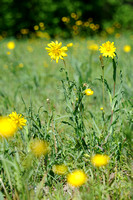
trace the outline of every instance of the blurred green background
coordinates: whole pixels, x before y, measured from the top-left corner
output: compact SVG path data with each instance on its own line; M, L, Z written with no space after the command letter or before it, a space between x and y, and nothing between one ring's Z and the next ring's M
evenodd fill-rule
M112 34L114 28L119 29L117 32L122 29L127 30L133 30L133 0L88 0L88 4L86 0L73 0L75 1L67 0L19 0L0 0L0 34L2 37L11 36L23 37L26 35L30 35L37 32L37 36L42 37L48 37L48 34L53 37L59 36L65 38L70 37L79 33L83 35L92 35L100 32L104 30ZM44 36L41 32L45 32Z

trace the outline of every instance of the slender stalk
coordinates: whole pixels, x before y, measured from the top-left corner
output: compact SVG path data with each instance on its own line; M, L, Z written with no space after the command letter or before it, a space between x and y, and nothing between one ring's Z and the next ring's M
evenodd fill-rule
M114 59L112 60L113 62L113 79L114 83L113 92L113 97L115 97L115 93L116 79L116 74L117 62L116 63ZM112 125L113 117L113 108L111 111L111 122L110 122Z
M103 109L104 107L104 103L105 105L104 100L104 66L102 56L103 55L99 56L100 62L101 62L102 74L102 95L103 105Z
M104 66L102 66L102 70L103 80L103 109L104 107Z

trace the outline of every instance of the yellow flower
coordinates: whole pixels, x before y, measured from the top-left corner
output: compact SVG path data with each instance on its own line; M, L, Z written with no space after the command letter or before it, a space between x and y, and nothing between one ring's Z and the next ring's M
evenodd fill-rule
M81 170L74 170L73 172L68 174L67 179L67 181L71 186L78 187L82 185L87 181L87 177L85 173Z
M34 30L38 30L39 28L38 24L37 26L36 24L34 27Z
M127 53L131 51L131 46L129 45L125 45L123 48L124 52L128 52Z
M109 158L110 160L109 156L105 155L95 154L97 155L94 155L91 159L92 164L97 167L99 167L107 165L109 162Z
M67 47L72 47L73 45L73 43L69 43L68 45L67 43Z
M22 129L22 127L26 125L27 120L23 117L22 116L21 114L17 114L16 112L11 112L13 113L9 114L9 118L15 123L18 128Z
M49 147L47 142L42 140L35 139L33 140L32 140L30 144L30 148L32 152L35 156L39 157L43 155L46 155L49 151Z
M96 44L92 44L88 46L88 49L95 51L99 50L98 49L98 45Z
M56 63L58 63L59 58L63 60L65 59L63 58L67 56L67 54L65 52L68 50L66 46L62 47L61 48L62 44L61 41L59 44L58 41L54 42L52 42L47 45L51 48L46 48L48 47L44 48L48 51L48 54L51 58L52 60L56 60Z
M3 137L7 138L13 136L17 130L17 127L15 123L11 120L10 119L9 117L0 117L0 136Z
M11 50L15 48L15 43L11 41L7 43L7 48Z
M67 166L63 164L59 165L53 165L52 170L55 174L62 175L66 174L68 170Z
M8 51L7 54L8 55L10 55L12 53Z
M103 44L102 43L102 47L101 45L99 51L100 49L100 53L104 54L102 55L106 57L108 56L112 58L112 59L116 56L115 53L116 47L115 49L114 42L112 42L112 43L108 41L109 42L107 42Z
M86 95L88 96L93 95L94 92L90 89L86 89L85 92Z
M19 63L18 67L23 68L24 67L23 63Z
M104 110L102 106L100 109L102 112Z

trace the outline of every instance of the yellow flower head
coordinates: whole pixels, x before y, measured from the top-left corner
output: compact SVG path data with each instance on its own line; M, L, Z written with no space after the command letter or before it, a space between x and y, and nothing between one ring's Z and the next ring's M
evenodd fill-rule
M54 42L53 41L49 44L48 45L49 48L46 47L45 49L48 51L48 55L50 56L52 60L56 60L56 63L58 63L59 58L63 60L65 59L63 58L67 56L67 54L65 52L68 50L66 46L62 47L61 48L62 44L61 41L59 44L58 41Z
M99 47L98 46L97 44L92 44L88 46L88 49L93 51L97 51Z
M47 142L42 140L35 139L33 140L32 140L30 144L30 148L32 152L35 156L39 157L43 155L46 155L49 151L49 146Z
M15 48L15 43L11 41L12 42L8 42L7 44L7 48L11 50Z
M129 45L125 45L123 48L124 52L128 52L127 53L131 51L131 46Z
M97 167L99 167L107 165L109 162L109 158L110 160L109 156L105 155L95 154L97 155L94 155L91 159L92 164Z
M8 51L7 54L8 55L10 55L12 53Z
M26 125L27 120L23 117L22 116L21 114L17 114L16 112L11 112L13 113L9 114L9 118L15 123L18 128L22 129L23 126L27 126Z
M104 110L102 106L100 109L102 112Z
M67 47L72 47L73 45L73 43L69 43L68 45L67 43Z
M100 53L104 54L102 55L106 57L108 56L112 58L112 59L116 56L115 53L116 47L115 49L114 42L110 43L112 42L107 41L106 43L102 44L102 47L101 45L99 51L100 49Z
M85 173L81 170L74 170L73 172L68 174L67 179L67 181L71 186L78 187L82 185L87 181L87 177Z
M68 170L67 166L63 164L59 165L53 165L52 170L55 174L62 175L66 174Z
M11 120L10 119L9 117L0 117L0 137L4 137L7 138L13 136L17 130L17 127L15 123Z
M90 89L86 89L85 92L86 95L88 96L93 95L94 92Z

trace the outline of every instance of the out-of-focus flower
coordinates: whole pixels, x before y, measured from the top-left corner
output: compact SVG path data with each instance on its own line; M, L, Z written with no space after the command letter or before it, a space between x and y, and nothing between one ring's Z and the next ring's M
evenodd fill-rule
M129 45L125 45L123 48L124 52L128 53L129 52L131 51L131 46Z
M42 29L44 27L44 23L42 22L40 22L39 25Z
M104 110L102 106L100 109L102 112Z
M54 42L53 41L47 45L49 46L45 48L48 52L48 54L51 58L52 60L56 60L56 62L57 64L59 59L60 59L64 60L64 56L65 58L67 56L66 51L68 50L66 46L62 47L61 48L62 44L61 41L59 44L58 41Z
M12 53L8 51L7 54L8 55L10 55Z
M67 166L63 164L59 165L53 165L52 170L55 174L62 175L66 174L68 170Z
M7 48L11 50L15 48L15 43L12 41L11 41L7 43Z
M118 33L116 33L115 36L115 38L120 38L121 35Z
M0 136L2 137L9 138L7 137L12 137L15 133L17 131L17 127L15 122L14 122L8 117L0 117Z
M93 95L94 92L90 89L86 89L85 92L86 95L88 96Z
M73 45L73 43L69 43L68 42L67 47L72 47Z
M22 29L20 30L21 34L25 35L29 33L29 29Z
M94 155L91 159L92 164L97 167L99 167L107 165L109 162L109 158L110 160L109 156L105 155L95 154L97 155Z
M78 26L82 25L83 22L81 20L77 20L79 21L76 21L76 25Z
M37 26L36 24L34 27L34 30L38 30L39 28L38 24Z
M106 29L107 33L111 34L114 33L114 27L109 27Z
M75 19L77 16L75 13L71 13L71 17Z
M87 180L87 175L81 170L77 170L79 169L75 170L71 173L70 172L67 176L67 181L71 186L78 187L84 184Z
M49 146L47 142L42 140L35 139L31 141L30 146L31 151L35 156L39 157L43 155L46 155L49 151Z
M18 128L22 129L24 125L25 127L26 125L27 120L23 117L22 118L22 114L18 114L15 112L11 112L13 113L9 114L9 117L11 120L12 121L16 124L17 128Z
M89 49L93 51L97 51L99 47L98 46L97 44L90 44L89 46L88 44L88 49Z
M27 46L27 49L30 53L33 52L33 48L31 46Z
M18 67L23 68L24 66L24 64L23 63L19 63Z
M112 58L112 59L116 56L115 53L116 47L115 49L114 42L110 43L112 42L108 41L107 42L102 44L102 47L101 45L99 51L100 49L100 53L104 54L102 55L106 57L108 56Z

